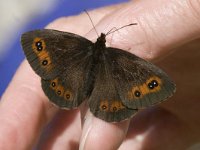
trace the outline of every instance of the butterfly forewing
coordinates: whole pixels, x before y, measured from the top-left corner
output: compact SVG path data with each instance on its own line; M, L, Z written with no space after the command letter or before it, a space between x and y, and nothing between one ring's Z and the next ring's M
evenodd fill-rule
M65 71L65 66L69 64L69 63L73 63L74 57L77 59L90 55L91 47L93 43L90 41L80 36L70 33L59 31L47 29L42 29L44 30L36 30L28 32L22 35L21 40L22 46L24 50L27 59L31 66L38 75L45 79L50 79L54 78L58 75Z
M134 55L119 49L113 48L107 48L106 51L108 60L111 67L111 73L114 80L114 83L117 90L124 105L128 107L133 109L142 108L153 105L162 101L173 95L175 91L175 86L174 84L167 75L167 74L157 67L149 62L146 61Z
M84 71L88 70L89 71L92 65L91 62L91 57L83 57L80 59L72 60L73 63L69 63L69 64L65 66L65 71L54 79L48 80L46 80L42 79L42 87L45 93L49 98L52 102L58 106L66 109L75 108L81 104L83 100L87 99L88 93L88 89L87 76Z

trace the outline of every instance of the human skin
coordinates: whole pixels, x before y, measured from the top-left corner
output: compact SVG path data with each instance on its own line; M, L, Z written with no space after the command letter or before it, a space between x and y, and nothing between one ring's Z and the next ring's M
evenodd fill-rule
M7 89L1 98L0 107L0 149L5 150L17 149L22 150L27 150L35 147L42 150L73 150L77 149L86 150L145 150L184 150L200 142L200 132L199 128L200 124L200 113L199 109L200 103L200 36L200 1L198 0L141 0L135 0L131 2L99 9L89 12L97 31L107 33L112 27L118 27L132 23L137 23L137 25L124 28L107 37L107 45L123 49L135 54L140 57L153 62L167 72L177 85L177 92L172 98L156 106L139 111L133 118L119 123L108 123L97 118L92 115L84 104L80 105L80 109L66 111L60 110L49 102L41 88L39 76L35 74L26 60L22 62ZM95 42L97 36L87 16L84 12L78 16L60 18L49 24L47 28L55 29L79 34Z

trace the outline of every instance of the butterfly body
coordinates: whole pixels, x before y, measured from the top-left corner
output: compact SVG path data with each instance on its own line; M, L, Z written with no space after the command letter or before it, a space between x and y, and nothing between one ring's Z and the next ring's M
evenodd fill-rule
M90 107L90 111L97 117L109 122L118 122L131 117L136 113L138 109L150 106L160 102L173 95L175 89L175 85L163 71L154 65L132 54L117 48L106 47L106 35L102 33L95 43L92 42L76 34L46 29L41 30L36 30L28 32L22 35L21 42L27 59L33 69L41 78L42 87L44 92L53 103L62 108L70 109L78 107L85 99Z

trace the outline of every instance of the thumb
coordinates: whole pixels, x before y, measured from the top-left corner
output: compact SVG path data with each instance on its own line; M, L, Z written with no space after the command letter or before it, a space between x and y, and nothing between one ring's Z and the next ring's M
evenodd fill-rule
M200 4L198 0L179 0L175 1L171 0L149 0L147 1L133 1L121 6L124 7L117 7L117 9L108 14L95 25L96 30L100 32L106 33L114 27L117 28L132 23L137 23L138 25L134 26L130 26L122 29L114 33L107 36L107 44L109 44L113 47L115 47L130 51L132 53L136 54L136 55L146 59L154 59L161 56L164 56L172 51L172 49L194 39L198 38L200 34ZM96 39L96 35L93 30L87 34L90 39Z

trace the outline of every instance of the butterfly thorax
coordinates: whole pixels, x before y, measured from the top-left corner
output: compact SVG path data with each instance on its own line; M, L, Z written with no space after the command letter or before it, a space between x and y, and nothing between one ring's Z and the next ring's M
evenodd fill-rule
M100 38L99 36L97 40L94 44L93 53L93 57L95 60L96 61L100 60L99 59L100 56L101 58L101 55L106 47L106 43L105 45L106 41L106 38L105 40L106 36L104 33L101 33Z
M97 41L95 43L95 49L103 49L107 46L105 44L106 42L106 38L105 40L106 36L104 33L101 33L100 37L98 37Z
M106 38L105 40L106 35L102 33L101 32L100 38L99 36L97 40L94 44L92 50L92 57L91 62L89 67L88 65L88 72L85 80L85 84L87 88L86 88L87 90L85 94L85 95L89 96L91 94L94 87L95 79L96 74L98 73L98 69L99 67L98 68L99 63L101 63L102 58L103 60L103 54L106 47L105 42L106 44Z

